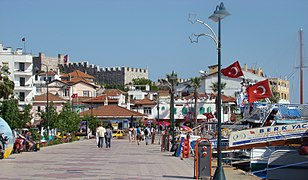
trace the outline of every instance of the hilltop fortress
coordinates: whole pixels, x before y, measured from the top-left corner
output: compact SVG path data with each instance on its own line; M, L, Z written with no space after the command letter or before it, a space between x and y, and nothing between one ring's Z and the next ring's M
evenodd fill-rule
M121 84L123 85L131 83L133 79L138 78L143 78L148 79L148 68L144 69L140 68L120 67L109 67L103 68L93 64L89 65L88 62L71 62L64 64L60 64L58 65L60 70L60 72L67 73L77 70L79 70L90 75L94 76L97 82L101 83L110 84Z

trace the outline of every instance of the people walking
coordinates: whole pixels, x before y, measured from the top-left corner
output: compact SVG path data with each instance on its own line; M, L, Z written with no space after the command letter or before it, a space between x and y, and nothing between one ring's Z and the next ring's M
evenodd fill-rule
M149 127L147 127L144 129L144 133L146 145L148 145L150 143L151 135L151 131Z
M140 145L140 142L142 138L141 132L141 128L138 126L136 130L137 138L136 137L137 141L137 144Z
M98 139L98 147L101 148L103 147L103 143L106 130L105 129L102 125L101 123L97 129L97 133L99 141Z
M133 142L132 141L132 129L130 128L128 132L129 134L129 143Z
M111 146L112 130L111 132L110 126L107 126L105 137L106 141L106 148L110 148Z
M132 135L132 142L133 144L136 140L136 131L134 127L132 129L132 133L131 131Z
M155 139L156 129L153 127L151 127L151 144L154 144Z

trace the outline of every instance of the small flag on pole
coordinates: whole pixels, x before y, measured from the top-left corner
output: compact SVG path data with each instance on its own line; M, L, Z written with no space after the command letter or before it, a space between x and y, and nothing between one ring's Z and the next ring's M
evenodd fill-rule
M70 97L75 98L79 97L78 96L78 95L79 94L75 93Z
M257 100L260 100L265 98L269 98L273 96L270 88L268 79L258 82L252 86L247 87L246 89L248 96L248 102L253 102Z
M221 70L221 73L225 76L232 78L237 78L244 75L243 74L243 73L241 69L240 65L238 61L235 62L229 66Z
M64 63L66 64L68 61L68 54L64 56Z

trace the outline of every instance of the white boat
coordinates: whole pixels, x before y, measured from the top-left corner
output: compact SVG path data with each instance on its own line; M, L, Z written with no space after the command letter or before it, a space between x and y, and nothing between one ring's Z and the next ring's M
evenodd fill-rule
M268 165L267 169L266 178L272 180L276 179L283 180L288 180L292 179L297 180L305 180L307 179L308 171L308 155L303 155L299 154L297 150L277 150L273 152L268 160Z
M297 149L295 147L285 146L269 146L267 147L259 148L255 148L251 149L250 158L250 169L252 173L259 171L266 170L266 169L268 165L269 159L274 157L273 153L277 151L293 151ZM277 155L276 153L275 157Z

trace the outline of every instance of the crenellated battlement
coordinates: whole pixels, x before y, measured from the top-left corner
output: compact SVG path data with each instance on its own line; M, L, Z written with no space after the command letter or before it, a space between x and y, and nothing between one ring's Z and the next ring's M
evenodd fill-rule
M148 68L143 68L121 67L100 67L96 65L92 64L90 64L86 61L82 62L70 62L66 64L59 64L59 69L60 67L61 72L68 73L77 70L79 70L95 77L97 82L111 84L122 84L124 85L129 83L132 82L132 79L137 78L144 78L148 79Z

